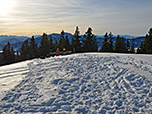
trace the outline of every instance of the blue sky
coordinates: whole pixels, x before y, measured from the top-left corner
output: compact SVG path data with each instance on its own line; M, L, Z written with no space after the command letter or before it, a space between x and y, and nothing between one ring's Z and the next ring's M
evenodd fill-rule
M92 27L94 34L98 35L102 35L106 32L113 32L113 34L121 34L126 35L124 34L133 35L145 35L149 29L152 25L152 0L14 0L15 4L9 13L0 16L0 34L17 35L25 35L29 36L37 34L41 34L45 32L49 34L52 33L60 33L62 30L73 33L77 25L79 26L81 34L84 34L88 27Z

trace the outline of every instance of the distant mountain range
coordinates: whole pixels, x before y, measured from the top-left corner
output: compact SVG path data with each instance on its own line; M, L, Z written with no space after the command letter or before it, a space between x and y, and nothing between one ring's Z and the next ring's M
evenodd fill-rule
M3 50L4 47L9 41L11 45L15 50L19 50L21 48L22 44L25 40L30 39L30 37L22 36L12 36L4 35L0 35L0 51Z
M30 42L31 37L23 36L13 36L1 35L0 38L0 51L3 50L4 47L9 41L11 45L14 49L15 50L20 50L20 49L22 45L25 40L29 40ZM130 45L132 45L132 41L134 37L135 41L135 46L136 48L140 47L141 43L143 42L145 38L144 36L139 36L141 37L137 36L124 35L120 35L120 37L124 37L124 38L129 40L130 41ZM57 42L55 41L59 42L60 38L60 34L54 33L50 34L48 36L49 40L52 36L53 42ZM96 38L98 43L98 47L100 50L102 46L102 42L104 41L104 35L101 36L97 35L96 34ZM35 35L34 38L35 36L35 40L38 45L39 47L41 42L42 36L40 35ZM65 36L68 36L70 43L72 42L73 35L70 33L65 33ZM114 44L115 44L117 36L116 37L114 34L113 39ZM82 42L82 39L84 39L82 34L80 39Z

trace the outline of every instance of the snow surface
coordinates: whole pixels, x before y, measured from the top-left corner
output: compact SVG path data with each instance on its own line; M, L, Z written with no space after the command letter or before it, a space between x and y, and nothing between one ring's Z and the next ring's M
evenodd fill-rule
M27 74L29 72L27 64L32 61L24 61L26 62L22 62L18 63L5 66L0 67L0 98L3 97L3 96L5 93L7 91L14 88L14 86L15 86L20 83Z
M6 78L8 73L8 77L12 77L9 74L14 73L12 78L6 80L7 82L17 79L22 75L22 70L26 68L26 73L23 73L23 77L20 83L15 82L16 86L12 89L7 91L0 100L0 113L14 114L21 113L26 113L31 114L35 113L42 114L81 114L130 114L134 113L143 114L152 114L152 55L140 55L118 54L96 53L87 53L83 54L75 54L71 55L48 58L43 60L41 59L35 59L28 63L24 63L18 64L20 66L15 65L11 68L7 67L0 67L0 78L1 83ZM3 88L3 84L1 84L0 88ZM3 70L8 71L5 74ZM16 78L14 74L18 75ZM8 87L10 86L9 82Z

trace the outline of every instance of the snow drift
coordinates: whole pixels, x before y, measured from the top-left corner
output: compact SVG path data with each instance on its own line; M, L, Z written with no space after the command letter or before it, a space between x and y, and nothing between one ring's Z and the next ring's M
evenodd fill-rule
M77 114L107 114L111 114L115 113L120 114L138 113L147 114L152 114L152 56L150 55L133 55L117 54L89 53L84 54L76 54L45 59L43 60L39 59L35 59L28 63L28 72L23 80L12 89L6 92L4 96L0 101L0 113L32 113L61 114L70 114L68 113Z

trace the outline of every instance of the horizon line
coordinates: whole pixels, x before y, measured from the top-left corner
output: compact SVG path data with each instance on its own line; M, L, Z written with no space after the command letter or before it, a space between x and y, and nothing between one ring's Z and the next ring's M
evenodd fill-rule
M50 33L42 32L41 34L27 35L11 34L0 34L0 36L12 36L25 37L39 36L42 36L43 34L44 33L48 35L55 34L60 34L62 33L54 32ZM123 36L127 35L125 36L137 37L141 37L146 36L146 34L144 35L137 35L123 34L114 34L112 33L113 36L118 36L119 35ZM104 34L98 34L92 33L96 36L104 36L105 34L106 33L111 33L109 32L105 32ZM74 35L74 33L68 32L64 32L67 33ZM81 34L79 35L83 35L85 34Z

